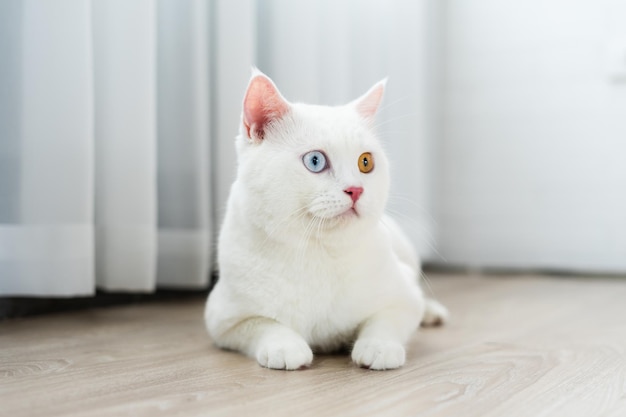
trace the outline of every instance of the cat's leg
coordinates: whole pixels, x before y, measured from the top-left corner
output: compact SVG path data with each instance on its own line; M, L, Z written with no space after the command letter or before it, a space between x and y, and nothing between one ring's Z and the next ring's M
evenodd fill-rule
M437 301L429 298L425 298L425 311L421 323L422 326L427 327L439 326L445 323L448 319L449 313L446 307Z
M313 353L304 338L290 328L271 319L263 317L251 317L240 321L214 339L217 345L223 348L241 351L249 356L254 357L261 366L273 369L296 370L310 366L313 359Z
M379 370L393 369L401 367L405 363L406 357L404 345L419 324L420 313L409 309L392 308L378 313L366 320L360 327L356 341L352 351L352 359L358 366L370 369Z

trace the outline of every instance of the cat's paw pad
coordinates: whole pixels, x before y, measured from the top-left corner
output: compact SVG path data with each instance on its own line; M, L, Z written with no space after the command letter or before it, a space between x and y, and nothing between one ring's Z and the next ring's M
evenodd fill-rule
M256 359L260 365L271 369L286 370L295 370L307 368L311 365L313 358L313 352L304 340L295 340L276 340L265 343L257 350Z
M425 327L431 327L443 325L448 319L449 313L446 307L437 301L432 299L425 299L425 312L421 322L421 325Z
M355 344L352 353L352 359L354 363L361 367L376 370L380 370L395 369L400 367L405 363L406 355L404 347L399 343L392 341L373 339L359 339Z

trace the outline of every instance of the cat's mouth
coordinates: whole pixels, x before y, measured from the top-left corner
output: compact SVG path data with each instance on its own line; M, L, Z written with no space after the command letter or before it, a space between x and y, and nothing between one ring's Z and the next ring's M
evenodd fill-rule
M354 216L359 217L359 213L356 208L356 207L353 206L348 210L341 215Z
M321 198L313 202L309 207L309 214L314 218L318 218L325 227L333 228L340 225L353 222L362 216L362 211L360 205L353 201L347 201L325 198Z
M353 206L335 216L334 218L340 221L348 221L351 219L360 217L360 215L357 209Z

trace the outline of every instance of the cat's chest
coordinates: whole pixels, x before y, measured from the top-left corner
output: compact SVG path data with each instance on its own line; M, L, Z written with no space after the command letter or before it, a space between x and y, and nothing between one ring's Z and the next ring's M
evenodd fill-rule
M280 322L284 323L302 335L308 343L320 350L335 350L352 340L355 331L360 323L367 314L364 310L365 300L373 298L374 294L365 295L358 285L353 285L345 274L344 268L336 266L331 262L324 265L309 264L305 262L300 265L303 269L293 268L291 279L285 279L276 292L273 305L268 313Z
M351 250L330 250L320 245L312 245L302 248L295 245L284 245L281 249L265 253L261 262L272 277L271 279L284 280L284 284L295 291L307 292L312 290L321 294L326 294L330 297L344 290L348 287L354 285L356 281L368 280L370 275L376 274L378 267L378 259L366 258L365 253Z
M315 327L335 330L342 333L354 325L363 317L363 310L376 303L380 274L376 259L370 259L368 263L360 260L357 254L350 253L340 256L320 250L309 250L306 257L302 258L296 253L286 257L266 257L268 272L266 284L273 294L273 313L280 319L303 331L316 332Z
M287 325L303 335L310 344L318 346L348 341L362 320L380 309L390 288L389 281L394 282L393 258L390 245L386 244L385 239L363 234L359 236L366 244L351 243L341 248L325 246L323 242L310 241L306 242L296 238L292 241L273 241L267 238L258 239L249 233L235 234L228 231L222 237L220 263L221 273L243 315L259 315L272 318Z

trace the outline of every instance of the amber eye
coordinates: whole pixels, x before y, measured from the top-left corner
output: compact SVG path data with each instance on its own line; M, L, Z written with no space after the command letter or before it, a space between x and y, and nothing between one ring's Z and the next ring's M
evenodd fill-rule
M364 173L368 173L372 171L374 167L374 162L372 154L368 152L364 152L366 153L361 154L358 161L359 170Z

